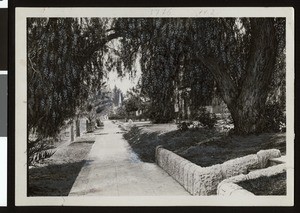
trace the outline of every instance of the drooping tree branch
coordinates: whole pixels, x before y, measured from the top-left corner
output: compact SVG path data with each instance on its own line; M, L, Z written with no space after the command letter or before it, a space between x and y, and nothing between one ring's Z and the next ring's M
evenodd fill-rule
M122 36L120 33L114 33L107 35L107 36L93 44L83 52L84 59L83 62L85 63L94 53L102 48L109 42L114 39L116 39Z

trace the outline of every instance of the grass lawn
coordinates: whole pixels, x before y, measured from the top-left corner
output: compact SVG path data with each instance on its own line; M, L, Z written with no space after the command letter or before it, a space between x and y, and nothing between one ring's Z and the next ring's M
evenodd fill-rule
M47 159L39 165L29 169L28 196L68 196L72 186L81 169L85 162L84 160L86 156L89 152L92 146L92 141L79 141L81 142L76 142L58 149L54 155L51 158Z
M198 129L192 129L182 132L178 130L175 124L152 124L154 125L134 126L128 130L128 132L124 134L124 138L128 141L132 149L137 153L141 160L148 162L155 162L155 149L158 145L162 145L165 148L172 151L198 165L205 167L221 163L231 159L257 153L259 150L275 148L280 150L282 154L285 154L286 146L286 137L285 133L266 133L258 135L251 135L246 137L238 136L227 136L226 133L215 130L210 130L202 128Z
M263 176L253 180L248 180L241 182L237 184L256 195L286 195L286 172L269 177Z

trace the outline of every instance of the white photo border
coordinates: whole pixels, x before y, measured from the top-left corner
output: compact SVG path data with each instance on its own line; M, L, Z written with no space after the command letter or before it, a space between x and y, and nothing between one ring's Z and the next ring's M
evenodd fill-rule
M169 7L165 8L57 8L20 8L16 8L15 27L15 50L16 54L15 67L15 160L15 202L17 206L293 206L294 202L294 103L294 9L290 7L265 8L261 7L234 7L202 8L198 7L174 8ZM287 127L286 135L287 143L286 147L287 159L287 196L258 196L252 199L240 197L200 196L137 196L125 197L90 196L68 197L27 197L26 143L27 133L27 86L26 31L26 19L29 17L196 17L286 17L286 93L287 107L286 111Z

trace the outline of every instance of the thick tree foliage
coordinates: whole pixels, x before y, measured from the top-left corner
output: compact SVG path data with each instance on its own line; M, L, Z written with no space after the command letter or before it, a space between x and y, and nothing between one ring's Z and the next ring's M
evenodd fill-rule
M92 49L104 43L105 35L105 20L99 19L56 18L29 18L27 21L28 49L28 53L27 57L28 65L27 69L28 87L27 95L28 99L28 129L31 133L35 133L36 139L51 137L55 136L68 119L72 119L77 113L79 108L84 105L90 94L100 89L103 74L102 67L102 58L104 51L104 45L96 51Z
M124 38L121 41L123 45L122 55L125 67L129 68L138 52L141 54L141 61L144 90L153 102L153 109L159 116L167 121L171 119L173 114L172 108L174 100L173 95L174 89L185 79L190 80L192 105L195 102L195 107L202 105L211 96L215 82L219 93L230 110L234 123L236 133L244 134L266 131L265 110L266 103L274 73L279 66L284 61L285 39L285 20L270 18L235 18L169 19L159 18L157 19L120 19L116 21L115 32ZM194 87L199 88L196 93Z
M197 110L202 106L210 104L213 95L216 91L228 106L234 122L236 133L245 134L263 131L267 128L264 114L267 100L278 99L279 95L275 90L279 87L284 91L285 43L285 20L270 18L124 18L108 19L92 18L88 19L70 18L29 18L28 24L28 129L41 137L55 136L66 120L73 118L81 107L88 100L89 94L94 94L100 89L103 75L103 65L110 69L115 67L120 75L125 72L135 73L134 65L138 59L142 70L141 86L141 94L150 99L150 117L155 122L168 122L175 117L175 104L180 100L184 100L182 104L184 108L188 107L192 110ZM113 40L117 42L116 48L108 50L108 43ZM281 76L282 81L275 80L274 76ZM113 52L114 57L107 56L108 51Z
M201 63L194 63L191 59L193 58L191 49L193 47L190 35L190 20L186 19L131 19L117 19L114 26L114 31L122 37L120 41L122 44L120 54L121 58L124 63L124 67L128 70L132 70L132 66L139 55L142 74L141 84L142 88L142 93L149 97L151 102L150 111L150 117L155 123L168 122L174 118L175 114L174 104L178 101L178 93L181 93L181 99L184 95L185 89L189 88L190 92L185 94L185 100L189 101L190 106L196 108L206 104L211 99L214 85L212 76Z

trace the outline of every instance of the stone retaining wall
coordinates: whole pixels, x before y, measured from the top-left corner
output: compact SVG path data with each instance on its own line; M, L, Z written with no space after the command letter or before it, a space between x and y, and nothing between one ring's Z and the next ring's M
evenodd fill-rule
M217 187L219 183L223 180L236 175L248 173L250 170L255 169L266 168L268 161L268 159L273 158L280 157L280 151L276 149L264 150L259 151L257 154L248 155L244 157L238 158L224 162L223 164L218 164L208 167L202 167L195 164L162 147L161 145L156 148L156 163L185 188L190 194L195 195L217 195Z

